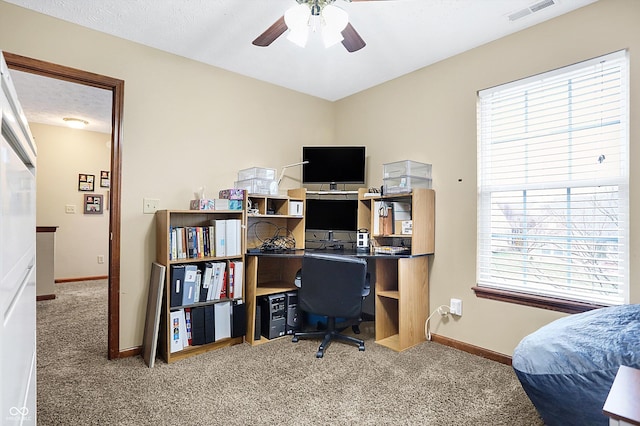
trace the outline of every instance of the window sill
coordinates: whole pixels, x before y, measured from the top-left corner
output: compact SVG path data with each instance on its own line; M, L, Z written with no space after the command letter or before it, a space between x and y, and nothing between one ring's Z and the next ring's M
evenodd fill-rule
M485 287L475 286L471 288L475 293L476 297L510 303L550 310L572 314L584 312L595 309L605 307L604 305L599 305L573 301L543 296L534 295L526 293L496 289Z

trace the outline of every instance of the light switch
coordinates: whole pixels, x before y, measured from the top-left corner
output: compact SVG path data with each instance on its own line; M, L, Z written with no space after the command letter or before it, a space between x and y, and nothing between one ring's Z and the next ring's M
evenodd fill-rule
M68 214L75 214L76 212L76 206L74 205L66 205L65 208L65 213Z
M157 199L145 198L143 200L143 213L146 214L153 214L158 210L159 202L161 200Z

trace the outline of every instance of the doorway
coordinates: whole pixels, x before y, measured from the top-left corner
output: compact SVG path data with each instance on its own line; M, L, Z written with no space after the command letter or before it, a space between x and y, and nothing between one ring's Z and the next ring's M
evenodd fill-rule
M112 123L110 165L111 175L109 199L109 243L108 292L108 326L107 353L108 359L122 358L119 348L119 300L120 278L120 251L121 237L120 233L121 215L121 163L123 106L124 86L124 81L105 76L26 57L7 52L3 52L7 65L11 69L90 86L111 91L112 95Z

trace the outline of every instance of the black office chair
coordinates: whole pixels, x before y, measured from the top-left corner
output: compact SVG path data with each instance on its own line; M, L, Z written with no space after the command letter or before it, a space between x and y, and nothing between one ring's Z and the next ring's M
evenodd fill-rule
M351 336L343 335L336 328L336 318L359 320L361 316L363 298L370 292L367 276L367 265L366 260L352 257L317 254L307 254L303 257L300 288L298 292L298 303L301 310L314 314L328 317L326 330L307 332L295 332L291 342L296 342L301 338L323 337L323 340L316 354L316 358L321 358L332 340L336 339L357 344L360 351L365 351L364 341Z

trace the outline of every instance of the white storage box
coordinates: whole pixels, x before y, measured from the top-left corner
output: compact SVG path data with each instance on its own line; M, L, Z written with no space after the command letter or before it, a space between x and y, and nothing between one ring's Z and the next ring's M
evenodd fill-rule
M432 165L409 160L401 161L383 164L383 179L406 177L411 177L423 179L431 179L431 173Z
M235 182L234 187L240 189L244 189L250 194L273 195L278 195L278 185L276 180L268 179L264 179L252 178L250 179L240 180Z
M383 179L384 193L385 194L410 193L414 188L431 188L432 184L432 179L421 178L413 176L401 176L393 178Z
M238 171L238 181L242 181L252 179L276 180L276 170L270 168L252 167Z

